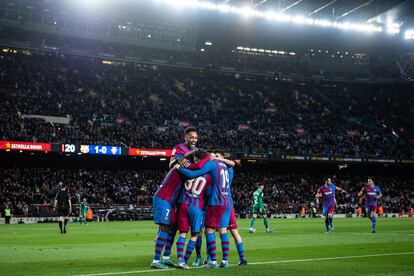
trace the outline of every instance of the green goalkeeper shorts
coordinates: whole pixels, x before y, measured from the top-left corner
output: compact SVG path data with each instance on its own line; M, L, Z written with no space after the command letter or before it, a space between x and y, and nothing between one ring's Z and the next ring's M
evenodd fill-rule
M261 213L260 211L260 207L258 206L253 206L253 214L266 214L266 209L264 208L261 209Z

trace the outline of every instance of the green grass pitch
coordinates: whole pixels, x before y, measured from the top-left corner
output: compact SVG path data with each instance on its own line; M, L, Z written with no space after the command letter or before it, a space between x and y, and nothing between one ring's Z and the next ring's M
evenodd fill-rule
M367 218L334 219L335 229L331 234L325 234L323 219L270 220L274 233L265 233L262 221L257 219L255 226L258 231L254 234L248 234L248 220L239 220L239 228L245 244L245 253L250 265L241 267L237 266L237 253L232 238L230 244L231 248L230 263L235 265L228 269L208 270L204 269L156 271L148 269L153 256L153 242L157 227L150 221L91 223L86 226L75 223L69 224L68 232L65 236L58 233L58 224L14 225L0 225L0 275L133 275L150 274L179 275L187 274L276 275L376 275L381 274L414 275L414 220L393 218L378 219L376 234L370 233L370 222ZM172 255L176 260L175 245ZM218 250L218 258L221 259L221 250ZM203 256L205 253L205 244L203 244Z

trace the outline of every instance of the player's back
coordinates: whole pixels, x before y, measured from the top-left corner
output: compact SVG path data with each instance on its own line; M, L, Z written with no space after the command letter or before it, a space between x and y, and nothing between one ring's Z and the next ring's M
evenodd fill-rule
M179 201L179 203L183 203L189 206L197 206L200 210L204 210L205 200L205 196L207 188L211 185L211 177L208 173L207 175L200 176L196 178L187 180L184 184L184 189Z
M68 191L64 190L64 191L62 190L58 192L56 196L57 204L59 206L64 207L68 207L69 205L69 201L70 197Z
M213 167L212 168L209 173L212 179L211 194L208 198L208 205L213 206L225 206L228 204L230 176L227 167L223 162L216 160L210 160L204 165Z
M168 201L173 204L175 204L179 197L181 189L182 179L180 174L177 169L171 169L156 192L155 195L163 199Z
M257 189L253 194L253 201L254 199L253 204L255 205L259 205L259 201L263 196L263 191L259 189Z

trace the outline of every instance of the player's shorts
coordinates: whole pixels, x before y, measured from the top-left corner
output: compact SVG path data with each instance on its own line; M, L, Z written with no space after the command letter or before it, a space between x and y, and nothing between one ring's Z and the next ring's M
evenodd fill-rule
M69 207L63 206L59 206L57 212L58 216L60 216L64 217L69 216Z
M180 204L177 219L177 227L178 231L187 232L189 232L191 227L191 232L194 233L199 233L201 230L203 223L203 211L201 210L196 206L188 206L187 204L183 203L184 204Z
M376 214L377 210L377 205L371 205L369 206L365 206L365 208L367 216L368 216L372 213L370 212L375 212Z
M220 223L224 213L225 213L227 206L208 206L206 213L206 221L205 226L208 227L212 228L217 229L220 227Z
M258 205L254 205L256 206L253 206L253 214L257 214L255 215L259 214L264 215L267 213L265 208L262 208L261 213L260 211L260 207Z
M237 223L236 214L234 208L234 206L232 206L230 216L229 226L228 228L229 230L236 229L237 229Z
M323 210L322 211L324 212L322 212L325 217L329 215L329 214L333 214L335 209L335 206L333 205L329 205L327 206L323 206Z
M228 228L229 226L231 212L233 205L227 205L227 207L221 219L220 223L219 228Z
M154 222L157 224L161 224L170 226L175 224L175 209L171 204L170 202L161 198L157 196L154 196L153 200L153 204Z
M86 212L81 212L81 217L86 218L87 214L87 210Z

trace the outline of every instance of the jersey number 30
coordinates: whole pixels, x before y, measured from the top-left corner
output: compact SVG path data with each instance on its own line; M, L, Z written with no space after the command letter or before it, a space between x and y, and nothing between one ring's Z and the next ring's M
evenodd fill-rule
M205 178L200 176L194 179L191 179L185 182L185 188L187 191L191 191L192 193L195 197L201 194L202 191L206 184L206 180Z

